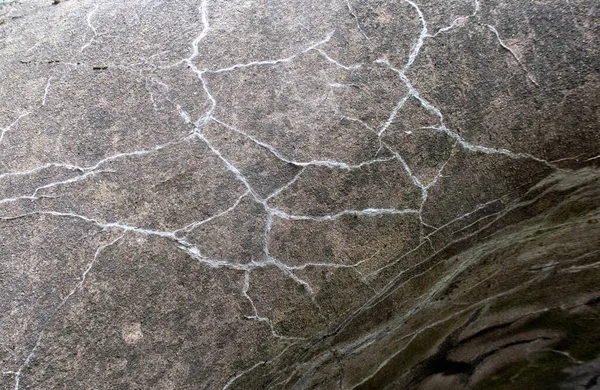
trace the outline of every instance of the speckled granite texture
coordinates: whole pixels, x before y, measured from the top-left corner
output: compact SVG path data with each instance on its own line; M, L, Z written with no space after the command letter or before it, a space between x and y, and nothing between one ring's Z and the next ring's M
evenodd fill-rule
M0 3L0 389L600 389L600 4L595 0L172 0L19 0Z

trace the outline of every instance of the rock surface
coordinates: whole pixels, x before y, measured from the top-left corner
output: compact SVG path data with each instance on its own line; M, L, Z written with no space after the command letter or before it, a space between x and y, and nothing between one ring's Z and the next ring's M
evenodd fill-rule
M392 0L195 0L161 1L21 0L0 3L0 389L567 389L600 389L600 6L597 1Z

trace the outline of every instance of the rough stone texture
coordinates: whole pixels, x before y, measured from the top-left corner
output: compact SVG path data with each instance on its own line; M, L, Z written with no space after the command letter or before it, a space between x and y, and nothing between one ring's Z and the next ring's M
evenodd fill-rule
M600 381L600 7L597 1L401 0L193 0L163 1L19 0L0 3L0 389L599 389Z

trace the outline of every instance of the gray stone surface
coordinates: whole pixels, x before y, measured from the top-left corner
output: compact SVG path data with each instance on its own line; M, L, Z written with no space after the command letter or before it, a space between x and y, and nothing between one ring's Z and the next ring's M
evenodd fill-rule
M160 1L23 0L0 3L0 389L507 389L600 389L600 10L598 1L410 0L196 0Z

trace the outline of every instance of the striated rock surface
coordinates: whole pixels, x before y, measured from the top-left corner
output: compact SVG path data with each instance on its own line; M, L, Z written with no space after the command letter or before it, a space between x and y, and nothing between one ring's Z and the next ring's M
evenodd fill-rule
M0 3L0 389L599 389L600 377L600 5L595 1L421 0L302 0L194 0L163 1L19 0Z

